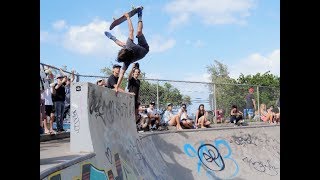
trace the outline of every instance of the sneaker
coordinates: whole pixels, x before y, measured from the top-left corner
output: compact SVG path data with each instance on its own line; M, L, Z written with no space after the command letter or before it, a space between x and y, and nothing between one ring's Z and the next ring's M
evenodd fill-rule
M138 18L141 18L142 16L142 10L141 8L138 12Z
M155 123L151 128L152 130L156 130L157 128Z

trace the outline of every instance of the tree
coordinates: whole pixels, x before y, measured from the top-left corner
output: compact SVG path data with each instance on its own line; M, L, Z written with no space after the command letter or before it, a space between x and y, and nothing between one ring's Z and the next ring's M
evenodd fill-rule
M187 104L191 104L191 98L188 96L183 96L178 89L173 87L170 83L166 83L162 86L158 84L159 104L161 108L165 108L166 103L170 102L174 104L175 105L180 105L183 101ZM139 77L140 81L140 102L142 105L146 105L150 103L152 101L156 101L157 95L157 84L148 82L145 78L146 74L143 72L141 72ZM103 73L108 77L113 74L112 69L113 68L105 67L101 69L102 74ZM125 79L122 81L121 88L126 89L122 87L126 87L127 83L127 78L123 78ZM131 70L129 71L128 70L125 76L126 77L127 77Z
M280 88L279 90L280 82L280 78L270 73L269 71L263 74L258 73L254 75L250 75L244 76L242 73L237 80L229 77L228 67L220 62L215 60L215 65L207 66L207 70L210 75L212 83L215 83L215 90L217 109L222 109L229 114L232 105L237 105L239 109L245 109L245 97L248 92L248 88L252 86L256 89L255 94L257 106L258 106L258 99L260 104L264 102L267 106L274 105L276 101L280 94ZM210 91L213 93L213 86L209 86Z
M241 95L239 92L239 87L232 85L230 85L235 83L237 82L233 79L229 77L229 73L227 65L226 65L216 60L213 62L216 64L207 66L207 72L210 74L211 82L215 84L215 92L217 109L222 109L226 112L230 112L232 104L240 105L244 104L240 101L242 101ZM214 90L212 85L208 87L212 94L214 93Z
M259 86L259 104L263 103L267 105L267 106L274 105L275 105L277 99L280 95L280 77L270 74L270 71L268 71L263 74L258 73L254 75L250 75L244 76L242 73L237 80L239 84L248 84L255 85Z

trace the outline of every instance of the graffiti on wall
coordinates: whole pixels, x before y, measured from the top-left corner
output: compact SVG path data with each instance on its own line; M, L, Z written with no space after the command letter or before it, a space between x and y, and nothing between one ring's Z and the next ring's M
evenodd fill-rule
M238 163L233 159L232 155L232 151L229 144L226 140L222 139L217 139L210 143L205 143L204 141L200 141L200 145L197 147L195 147L190 144L185 144L183 149L186 155L190 157L198 159L197 167L197 171L199 174L202 166L205 171L206 175L210 178L222 178L226 179L236 177L239 171ZM224 170L228 169L228 171Z

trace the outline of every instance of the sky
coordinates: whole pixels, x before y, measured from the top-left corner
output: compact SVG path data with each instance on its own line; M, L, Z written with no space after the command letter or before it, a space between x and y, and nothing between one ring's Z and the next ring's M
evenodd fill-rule
M251 75L268 71L280 77L280 0L274 0L149 0L61 0L40 0L40 62L58 67L67 66L68 70L74 70L83 75L104 75L99 71L105 67L110 67L117 62L115 60L120 47L104 35L104 31L108 31L122 41L126 41L129 33L127 21L121 24L110 31L109 27L114 17L120 17L134 6L143 6L143 31L151 50L144 58L139 61L141 71L146 73L146 78L173 80L208 82L209 78L206 67L214 64L214 59L228 66L230 77L237 79L240 74ZM131 18L136 34L137 26L137 15Z

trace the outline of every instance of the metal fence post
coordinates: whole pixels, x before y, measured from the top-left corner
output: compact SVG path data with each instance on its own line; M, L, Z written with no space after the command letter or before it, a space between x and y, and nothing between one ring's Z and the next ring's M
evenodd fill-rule
M213 123L217 123L217 116L216 112L217 112L216 97L216 86L214 82L213 87L213 91L214 95L213 93L214 108L214 114L215 114L214 118L215 116L214 120L215 122Z
M159 80L157 80L157 108L159 111L159 87L158 89L159 84Z
M257 86L257 103L259 104L256 104L259 116L260 116L260 106L259 93L259 86Z

